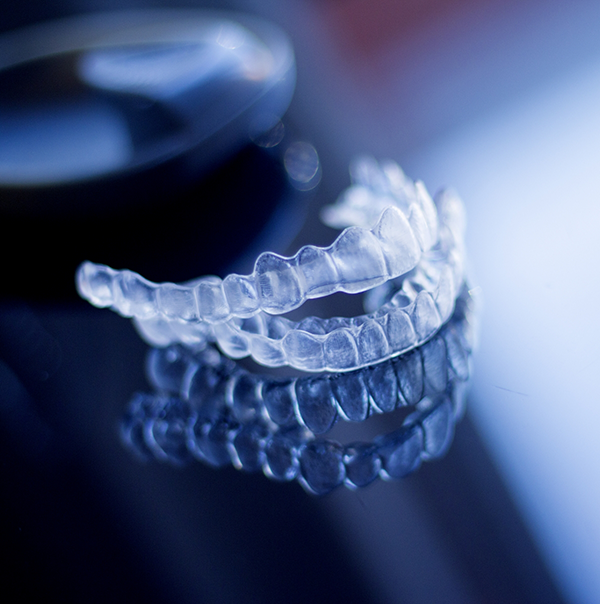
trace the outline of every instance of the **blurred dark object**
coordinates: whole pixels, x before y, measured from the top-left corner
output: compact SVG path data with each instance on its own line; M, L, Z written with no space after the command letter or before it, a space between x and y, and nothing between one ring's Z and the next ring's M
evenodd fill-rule
M52 215L67 212L90 214L109 209L114 205L138 204L144 189L165 196L184 188L248 142L249 132L265 130L274 124L290 102L296 75L293 54L289 40L276 28L260 20L242 17L243 24L206 11L162 11L127 12L72 18L4 35L0 40L0 125L4 133L0 146L0 207L8 212Z
M4 295L46 299L74 295L73 276L76 266L86 258L139 271L156 280L187 280L203 273L221 272L244 252L280 206L288 186L279 146L261 143L265 130L276 127L291 98L295 77L293 53L290 44L279 30L258 19L242 18L245 26L217 14L199 11L143 11L75 18L5 35L0 41L0 127L5 134L0 142L0 232L4 257L10 257L0 291ZM35 267L38 253L43 252L42 267Z

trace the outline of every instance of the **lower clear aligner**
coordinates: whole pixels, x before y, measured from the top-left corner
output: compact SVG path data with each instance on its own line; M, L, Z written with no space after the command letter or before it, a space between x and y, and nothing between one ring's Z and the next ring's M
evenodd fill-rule
M234 319L213 326L202 322L188 323L156 317L145 320L135 319L136 326L144 339L154 346L165 346L175 342L198 348L215 341L226 355L237 359L250 356L261 365L272 367L287 366L306 371L349 371L396 356L424 343L450 318L464 275L464 211L459 198L446 190L436 197L439 217L439 237L435 246L424 254L417 267L400 282L388 301L372 313L349 319L338 317L327 319L312 317L297 322L263 313L246 320Z
M282 379L250 373L212 347L196 352L177 345L149 350L147 361L147 378L155 389L192 401L194 405L214 411L213 404L217 399L220 407L228 407L237 421L247 421L261 418L270 423L285 427L296 424L307 428L315 434L322 434L330 430L339 418L351 421L364 421L370 414L391 412L398 407L416 405L421 398L445 391L447 384L455 378L466 382L469 376L469 359L474 345L473 302L467 288L463 285L453 315L428 342L407 354L350 372Z

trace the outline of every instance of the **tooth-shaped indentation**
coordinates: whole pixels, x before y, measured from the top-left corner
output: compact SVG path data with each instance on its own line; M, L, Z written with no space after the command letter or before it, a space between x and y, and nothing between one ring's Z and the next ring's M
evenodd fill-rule
M235 328L233 324L227 322L212 326L214 336L220 348L225 354L234 359L244 358L250 354L251 348L251 337L241 330Z
M414 300L408 295L404 289L401 289L394 293L390 300L390 306L399 309L403 309L407 311L408 307L412 304Z
M423 341L437 332L441 325L441 320L437 308L431 295L425 291L421 291L418 295L412 308L411 317L414 328L420 341Z
M375 237L379 240L386 264L388 274L392 277L400 276L412 269L417 263L421 255L421 251L410 224L406 217L399 209L392 206L385 210L374 230Z
M340 278L329 253L325 250L312 246L306 246L299 251L298 256L298 268L301 272L305 283L305 291L307 298L321 297L335 292L339 287Z
M285 426L295 423L294 398L293 392L295 385L295 379L290 379L283 381L267 381L263 384L262 393L265 409L270 419L279 426Z
M149 318L153 316L157 313L156 306L156 302L153 289L147 287L141 277L135 273L124 269L115 275L112 286L113 296L112 308L123 316L128 317L137 316L141 319Z
M359 355L362 365L366 365L377 362L388 357L390 351L384 330L374 319L368 319L363 323L359 329L356 342Z
M296 325L296 329L300 330L305 331L314 335L323 335L327 333L325 322L321 319L315 316L311 316L305 318Z
M226 320L229 316L229 307L225 298L221 279L217 277L205 277L192 288L195 294L200 316L209 323L218 323Z
M264 440L269 436L269 432L266 427L258 423L254 422L242 426L234 435L230 433L229 444L229 450L231 457L232 464L237 468L249 472L255 472L261 470L263 458L262 456Z
M385 326L387 340L391 349L395 352L399 352L409 349L417 344L418 339L409 316L405 311L398 308L392 308L387 314L387 318Z
M194 293L191 288L171 283L163 283L157 290L158 308L163 315L169 319L173 319L186 322L195 321L199 319Z
M425 385L428 391L437 392L441 392L446 389L448 375L447 360L447 354L444 339L435 337L420 348L423 360L423 365Z
M456 296L456 292L454 278L452 268L447 266L443 268L440 276L434 296L435 302L442 320L446 320L451 314L454 307Z
M179 394L184 378L190 364L188 358L179 347L172 346L168 348L154 348L149 351L146 360L146 374L149 381L154 388L162 391L166 391L172 394Z
M379 241L372 232L354 227L346 230L341 234L330 252L332 260L337 269L343 289L346 293L354 293L364 291L382 283L389 279L386 266Z
M360 372L347 373L342 374L331 380L331 388L343 418L349 421L363 421L368 417L369 411L369 394Z
M397 478L401 478L414 471L420 466L423 447L423 432L421 427L418 425L409 426L399 431L375 440L378 446L378 450L382 463L382 468L380 474L383 479Z
M448 362L450 366L460 380L466 381L469 377L468 349L465 346L461 341L455 330L447 330L444 336L448 358Z
M257 289L262 309L273 314L281 314L298 307L304 300L304 295L297 272L297 268L292 260L270 253L264 253L259 256L255 266L255 270Z
M398 397L399 393L398 381L393 366L393 362L382 362L365 368L366 381L374 407L377 412L384 413L393 411L397 406L399 401ZM401 404L407 404L402 399Z
M84 262L78 269L76 277L76 282L79 294L97 307L107 307L113 305L113 280L118 271L104 265L97 265L90 262Z
M350 329L352 332L353 324L353 319L346 317L332 317L327 319L321 320L321 322L325 329L323 331L324 334L328 334L339 329Z
M337 329L329 334L324 343L324 355L325 365L332 370L345 370L354 368L360 364L359 356L355 340L350 330L346 329Z
M295 386L295 392L298 409L298 413L306 427L315 434L322 434L330 430L337 417L337 413L330 384L329 378L321 376L320 377L298 380Z
M303 427L296 426L290 429L280 430L267 442L264 450L265 458L263 465L263 470L266 475L276 480L287 481L295 479L299 471L298 450L313 438L312 434Z
M255 360L260 364L267 367L277 367L285 364L286 359L281 340L274 340L265 336L257 335L250 340L250 353Z
M352 489L364 487L368 485L376 479L381 469L381 460L378 454L377 447L371 443L352 443L344 447L343 462L346 469L346 473L345 484Z
M124 290L124 294L129 298L133 315L143 320L155 316L157 313L156 285L148 281L135 273L129 272L129 277L126 290Z
M299 369L310 371L321 371L324 367L324 357L323 344L321 338L308 333L304 331L295 330L289 332L285 337L283 341L284 350L286 353L288 364Z
M235 274L231 274L226 277L223 282L223 289L228 305L235 316L242 318L250 317L260 309L260 304L253 277L245 276Z
M210 465L217 467L222 467L231 463L231 459L229 451L230 434L232 427L231 421L226 418L222 418L214 422L207 422L199 418L194 425L192 429L192 438L188 440L188 447L191 453Z
M189 376L186 397L201 417L214 417L215 413L224 408L225 404L226 387L226 383L221 372L216 368L209 365L199 364L196 371Z
M422 426L424 435L424 443L422 457L424 460L428 460L438 458L446 453L451 443L454 433L454 416L451 403L447 396L444 396L435 404L420 422Z
M463 417L466 410L466 400L470 385L468 381L455 380L452 384L450 391L450 401L452 405L454 417L457 420Z
M172 342L179 342L186 346L194 347L197 345L203 345L210 334L205 323L187 323L179 321L168 321L169 328L172 334L171 339Z
M257 394L257 390L261 382L259 377L253 374L243 372L233 376L229 385L231 401L229 402L234 418L241 422L248 422L255 419L259 416L260 410L262 403Z
M399 386L404 399L408 405L415 405L420 401L423 396L424 390L423 367L422 358L418 348L413 351L398 358L393 365L395 370Z
M169 321L159 315L146 320L142 320L134 319L134 326L143 340L152 346L156 346L160 347L169 345L177 340L171 329Z
M268 338L276 340L282 340L289 331L294 328L294 323L282 317L270 316L267 325L268 329L266 335Z
M242 319L239 323L243 332L250 334L254 334L267 335L268 331L268 324L269 320L267 316L261 313L262 314L254 315L246 319Z
M300 450L300 481L306 490L317 495L325 495L343 483L345 476L345 467L342 460L343 450L341 444L330 441L312 441Z
M155 457L163 461L169 461L179 464L189 461L190 454L186 446L186 425L193 416L189 404L177 398L169 398L165 397L161 399L160 411L155 414L151 421L144 422L144 428L145 442L152 451Z
M414 204L409 208L408 220L415 238L420 248L423 252L428 250L433 243L425 217L421 209L418 205Z

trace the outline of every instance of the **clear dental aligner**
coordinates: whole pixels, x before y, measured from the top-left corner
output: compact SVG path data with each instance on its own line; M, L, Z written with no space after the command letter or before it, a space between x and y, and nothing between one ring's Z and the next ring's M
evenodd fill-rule
M450 316L464 277L464 210L460 199L450 191L444 191L435 196L438 209L438 241L422 258L417 267L398 284L387 302L372 314L353 318L340 318L322 319L310 317L298 323L263 313L246 320L235 319L211 326L201 322L185 323L160 317L135 321L140 333L151 345L164 346L177 341L191 347L200 347L211 341L216 341L223 352L234 359L250 355L260 364L273 367L287 365L304 371L347 371L378 362L409 350L427 341Z
M195 412L189 403L177 397L138 394L131 402L121 429L123 441L143 458L155 457L160 460L180 464L196 458L216 468L232 464L238 469L250 472L263 471L268 478L281 481L297 479L306 490L322 496L342 484L353 489L366 486L379 477L386 480L402 478L417 469L422 462L440 457L447 451L453 436L455 423L460 419L466 393L463 382L457 381L449 384L446 392L433 397L424 397L419 403L416 411L407 417L400 429L379 437L368 443L356 442L346 445L330 440L317 439L304 427L279 428L257 421L243 423L236 420L226 411L213 418L202 417Z
M451 382L466 382L469 377L469 360L473 345L473 314L471 298L464 287L451 319L430 341L407 354L352 372L282 379L256 375L239 367L237 363L223 357L212 347L194 354L180 346L151 350L148 355L147 370L149 381L157 391L189 402L198 415L205 417L228 410L232 420L243 423L261 421L284 428L298 426L308 429L314 434L323 434L329 431L339 418L359 422L376 413L390 412L399 407L416 405L423 397L444 393Z
M421 181L414 182L406 176L398 164L390 160L379 163L369 156L357 158L350 166L351 177L353 184L341 194L334 204L324 207L321 212L321 217L324 223L331 227L340 229L350 226L359 226L368 228L375 224L384 209L390 205L397 205L401 207L409 207L413 199L428 195L424 185Z
M248 318L262 311L272 314L283 314L299 307L308 299L319 298L338 292L360 293L407 273L417 265L423 253L431 249L438 239L438 223L435 206L423 184L410 182L397 167L395 171L388 164L377 183L373 175L375 168L366 161L364 170L355 167L354 172L359 176L364 172L370 176L352 186L336 206L330 207L330 224L337 226L344 222L343 209L355 191L370 192L371 198L377 199L378 219L365 226L372 217L372 209L366 206L355 212L356 222L348 222L348 226L329 247L305 246L295 256L287 258L267 251L258 257L252 275L230 275L223 280L213 276L203 277L186 284L155 284L128 270L115 270L107 266L84 262L77 271L77 285L80 295L99 307L110 307L124 316L144 321L153 318L190 323L220 324L233 318Z
M137 394L131 402L121 428L123 441L142 457L180 464L195 458L217 468L232 464L238 469L250 472L262 470L269 478L281 481L297 480L309 492L322 495L341 485L353 489L366 486L377 478L390 479L400 478L417 469L421 462L443 456L451 443L455 424L463 414L470 371L470 357L474 341L474 303L464 285L451 319L431 341L407 355L350 373L284 380L257 376L239 368L234 361L224 358L212 347L195 354L179 346L151 351L146 369L158 394ZM355 442L346 445L314 437L328 430L338 417L361 422L372 413L384 413L407 404L415 409L397 430L366 443Z

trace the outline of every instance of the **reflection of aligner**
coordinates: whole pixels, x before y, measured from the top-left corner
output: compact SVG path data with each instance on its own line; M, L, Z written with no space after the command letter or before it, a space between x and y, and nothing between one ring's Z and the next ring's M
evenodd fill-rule
M414 348L429 339L451 315L455 299L464 277L464 253L463 249L464 219L463 208L459 199L448 191L436 196L439 218L438 239L435 245L424 254L416 268L404 278L389 301L372 314L349 319L338 317L327 319L312 317L296 322L262 313L246 320L234 319L210 326L205 323L166 320L162 317L135 321L140 333L152 344L162 346L175 342L194 347L203 346L208 341L216 341L221 349L231 358L242 358L250 355L260 364L273 367L287 365L305 371L347 371L378 362Z
M395 164L389 164L380 169L373 161L363 160L354 171L359 181L347 190L337 203L325 211L325 221L334 226L351 225L327 248L306 246L290 259L269 252L259 255L253 274L246 276L232 274L222 280L217 277L204 277L185 285L169 283L155 284L130 271L116 271L106 266L85 262L78 270L77 283L80 294L96 306L112 308L124 316L133 317L142 322L154 320L153 328L173 323L190 325L219 324L237 318L247 318L264 311L273 314L283 314L301 306L307 299L324 297L336 292L355 293L365 291L405 274L416 266L424 253L428 252L438 241L438 219L435 206L422 183L412 183ZM373 220L375 210L378 220L372 228L366 228Z
M195 457L216 467L232 463L238 468L248 471L263 470L267 476L279 480L298 479L309 491L322 494L343 483L352 488L367 485L377 477L398 478L416 469L421 461L441 456L450 444L455 424L463 410L473 338L470 296L464 287L452 319L428 343L406 355L350 373L280 380L257 376L241 369L212 348L195 355L178 347L150 351L148 362L149 379L161 393L156 395L136 395L123 424L123 439L140 454L178 463ZM329 440L315 439L313 435L327 432L339 417L352 421L364 421L370 414L388 412L403 406L414 406L416 411L407 417L401 428L370 443L354 443L344 446Z
M226 413L214 421L200 418L192 412L189 404L179 399L166 396L137 395L131 403L122 426L122 437L125 443L143 458L154 457L160 460L180 464L196 458L214 467L232 464L238 469L250 472L262 470L267 477L281 481L297 480L309 491L316 494L324 494L343 484L350 488L365 487L379 477L386 479L402 478L418 468L422 461L439 458L447 451L453 437L455 422L460 418L455 410L463 405L465 394L463 388L455 388L454 380L448 387L448 392L422 399L419 408L407 417L400 429L379 437L370 442L355 442L345 445L326 439L315 439L313 433L299 426L272 430L262 422L239 423Z

